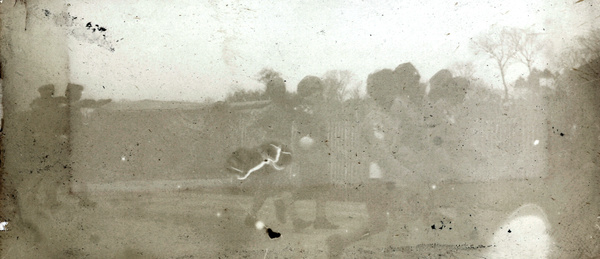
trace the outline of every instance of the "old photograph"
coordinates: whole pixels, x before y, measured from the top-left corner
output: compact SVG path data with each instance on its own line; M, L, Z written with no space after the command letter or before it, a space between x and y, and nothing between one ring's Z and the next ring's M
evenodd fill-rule
M501 258L600 258L600 0L461 1L385 0L259 1L219 0L138 1L0 0L1 169L0 206L0 258Z

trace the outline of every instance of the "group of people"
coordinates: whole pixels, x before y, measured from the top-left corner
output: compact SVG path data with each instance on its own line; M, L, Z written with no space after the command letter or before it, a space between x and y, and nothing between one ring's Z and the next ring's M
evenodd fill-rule
M55 96L56 89L54 85L50 84L38 88L39 96L30 103L30 110L20 113L19 117L20 129L18 134L23 134L18 139L28 144L20 146L19 152L25 161L18 163L18 172L24 172L20 190L28 190L27 192L17 193L15 203L16 214L21 217L22 221L27 222L29 207L33 207L37 210L55 210L62 206L60 194L73 194L71 189L72 165L76 155L73 151L74 141L73 131L82 123L82 111L86 108L98 108L112 100L82 100L83 86L75 84L68 84L64 96ZM88 207L96 205L85 193L79 193L74 196L80 206ZM36 193L29 193L29 189L36 189Z
M414 163L425 156L435 148L441 146L446 139L443 130L450 124L456 123L451 109L461 102L461 98L444 98L451 96L438 93L447 89L435 89L436 99L427 100L424 89L419 83L420 76L410 63L399 65L395 70L384 70L370 75L367 84L367 89L370 97L365 103L367 112L360 119L360 137L369 161L364 168L368 180L363 183L369 219L364 225L352 231L330 236L327 240L331 257L339 257L344 248L351 243L386 230L388 213L392 202L399 197L392 196L398 179L423 169ZM265 138L286 149L290 156L285 163L286 167L294 159L298 168L297 174L301 182L300 187L291 191L291 199L275 198L275 206L278 220L285 222L285 211L293 218L294 229L301 229L313 225L315 229L335 229L339 227L328 220L326 214L326 202L331 180L327 164L332 151L327 140L327 124L332 107L327 104L323 95L325 86L319 77L307 76L298 85L296 99L290 100L285 93L285 85L282 79L274 78L267 85L267 93L271 96L272 104L263 110L256 124L265 134ZM273 157L259 147L252 149L244 149L246 154L255 153L254 157L240 155L240 149L229 157L227 168L240 175L244 170L231 170L246 162L247 169L263 161L272 161ZM293 203L300 199L313 199L316 203L316 213L315 220L311 222L297 217ZM250 225L257 220L256 215L268 197L279 195L269 192L270 187L259 188L254 198L253 205L245 222ZM277 178L283 176L280 172L284 166L269 166L265 164L262 172L249 177L266 185L273 183ZM457 96L464 96L465 88L458 90ZM424 109L426 101L432 105L427 105L436 111Z
M325 169L328 157L327 134L326 130L327 120L323 96L324 86L318 77L308 76L298 84L298 98L293 100L287 97L284 80L276 76L267 83L267 93L271 98L272 104L264 109L255 124L265 135L265 143L253 148L240 148L233 152L227 161L227 169L246 181L252 181L258 185L257 190L253 197L253 203L246 218L246 224L253 225L257 220L258 212L269 197L276 196L275 205L278 220L283 223L287 222L287 217L290 216L295 230L302 230L312 225L316 229L335 229L339 227L328 220L326 214L326 202L329 189L328 173ZM282 176L281 171L291 164L292 160L297 161L303 161L298 166L298 177L303 187L282 193L277 188L273 188L272 184L281 180ZM295 201L304 199L316 200L316 218L311 221L299 218L296 212ZM254 175L248 173L257 169L262 170ZM277 151L281 149L278 158ZM270 165L267 161L274 161Z

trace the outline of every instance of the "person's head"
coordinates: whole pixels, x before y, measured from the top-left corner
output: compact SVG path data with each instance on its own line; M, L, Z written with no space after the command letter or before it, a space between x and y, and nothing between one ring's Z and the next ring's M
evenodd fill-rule
M55 86L51 84L47 84L49 85L45 85L38 88L38 92L40 93L41 98L51 98L53 95L55 90Z
M420 74L410 62L401 64L393 70L389 69L383 69L369 75L367 81L367 90L369 95L378 106L379 107L384 110L389 110L394 103L399 98L404 99L406 103L409 100L413 102L422 98L423 90L419 84Z
M273 77L267 82L266 86L265 95L275 102L281 102L285 101L286 97L286 85L284 80L280 77Z
M299 83L297 89L298 96L305 101L312 102L320 102L324 100L324 95L323 97L325 86L321 79L315 76L305 76Z
M428 96L431 101L436 102L446 97L452 91L448 91L453 87L454 80L453 82L453 75L448 69L443 69L439 71L434 75L433 75L429 81L430 89Z
M69 101L69 102L73 102L78 101L81 99L83 90L84 88L83 86L75 84L68 84L67 87L65 94L65 95Z
M450 76L438 77L433 76L431 81L430 79L430 85L431 89L428 95L430 100L435 103L441 101L442 101L448 105L453 106L458 105L463 103L470 83L468 79L461 77L451 77L451 73Z

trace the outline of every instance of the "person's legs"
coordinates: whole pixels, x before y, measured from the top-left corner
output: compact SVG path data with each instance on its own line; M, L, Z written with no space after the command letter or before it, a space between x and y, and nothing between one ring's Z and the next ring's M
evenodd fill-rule
M258 191L255 195L254 194L252 206L246 217L245 222L246 226L253 226L256 222L258 220L257 217L258 211L263 207L264 203L268 197L268 195L266 192Z
M383 183L377 182L371 182L367 194L369 198L367 201L368 221L360 227L352 231L341 234L335 234L327 238L326 242L329 248L329 258L340 258L343 252L344 248L351 244L382 232L385 230L388 224L388 220L387 211L389 207L388 203L389 199L388 193Z
M316 213L315 220L313 224L313 225L315 229L335 229L339 228L339 226L332 223L327 219L326 212L326 199L325 199L321 196L315 198L316 206L315 211L316 209Z

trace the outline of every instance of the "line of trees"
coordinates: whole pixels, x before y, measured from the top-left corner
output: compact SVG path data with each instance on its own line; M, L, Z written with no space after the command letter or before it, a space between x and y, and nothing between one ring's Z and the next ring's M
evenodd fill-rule
M284 80L281 73L271 68L263 68L257 75L257 80L265 86L265 88L252 90L239 88L231 92L225 99L226 102L244 102L268 100L276 96L291 94L286 92L286 80ZM325 97L328 101L340 103L350 99L357 99L361 98L361 89L362 81L358 80L355 74L348 70L330 70L323 74L320 78L325 85Z
M540 70L535 65L543 55L546 47L543 34L536 33L529 29L492 26L489 30L472 39L471 50L476 54L483 52L496 64L502 80L504 102L510 100L509 87L511 83L507 81L506 76L507 71L512 65L519 64L525 66L530 74L526 77L528 81L523 78L518 79L513 85L518 86L528 86L533 85L538 77L547 77L556 78L558 74L551 73L548 69ZM357 79L356 75L347 70L330 70L323 74L320 78L325 85L325 98L332 102L343 102L347 100L359 99L363 97L361 90L362 81ZM558 62L560 67L570 70L588 63L592 60L600 58L600 28L576 39L576 44L563 51ZM285 89L285 82L281 73L271 68L265 68L258 73L257 80L267 87L255 90L237 89L228 95L225 101L230 102L241 102L267 100L273 95L273 91L280 91L278 94L290 94L281 91ZM454 76L466 79L470 81L476 81L474 76L476 69L472 62L458 62L448 68ZM482 82L478 82L476 87L481 87Z

